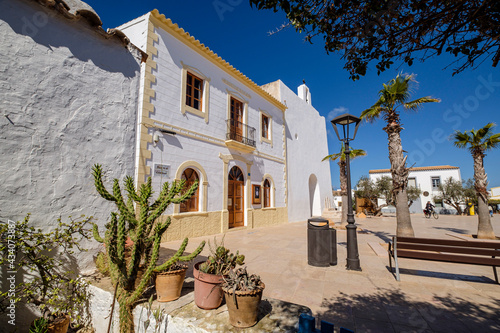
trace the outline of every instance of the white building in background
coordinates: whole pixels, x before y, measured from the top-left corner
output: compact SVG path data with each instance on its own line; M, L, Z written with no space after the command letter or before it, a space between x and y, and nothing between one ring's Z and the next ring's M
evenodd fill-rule
M408 180L408 186L414 186L420 188L422 192L419 199L413 203L410 209L410 213L421 213L425 207L426 203L429 201L438 207L442 207L455 213L455 208L445 204L443 206L434 202L433 197L441 193L438 189L439 185L445 180L451 177L456 180L461 181L460 169L461 168L447 165L441 166L417 167L410 168ZM390 169L381 169L377 170L369 170L370 179L374 181L384 176L391 177ZM394 210L394 208L384 208L383 211ZM379 204L384 204L383 200L379 200Z
M305 83L299 87L297 95L286 86L282 81L278 80L262 87L288 107L285 113L286 129L287 169L288 187L288 218L289 222L303 221L312 216L321 216L325 209L325 202L333 202L329 161L322 162L323 158L328 155L327 136L325 120L312 105L311 98L311 93Z
M500 198L500 187L492 187L490 190L490 199L495 199L499 200Z
M250 228L306 219L312 215L321 215L324 204L321 199L330 194L329 164L320 162L327 155L325 122L310 105L310 93L306 92L300 98L279 81L262 88L229 64L211 50L157 11L157 9L119 27L137 45L150 56L143 68L137 138L136 176L140 184L150 176L157 190L166 181L186 179L190 182L198 179L200 185L196 195L185 204L171 206L165 215L172 215L172 223L164 240L178 239L188 236L200 236L220 233L232 228L243 227ZM306 85L299 87L299 93L307 90Z

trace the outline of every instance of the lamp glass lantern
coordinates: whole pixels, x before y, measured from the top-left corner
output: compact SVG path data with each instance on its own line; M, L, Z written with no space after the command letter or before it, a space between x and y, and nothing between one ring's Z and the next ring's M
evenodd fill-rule
M354 140L356 136L359 125L361 123L361 119L355 116L346 113L339 116L335 118L331 121L339 141L346 142ZM342 126L343 137L341 138L339 134L338 127ZM353 127L354 123L354 132L351 139L350 135L352 132L351 128Z
M356 228L352 206L351 186L350 167L350 153L349 142L355 139L361 119L355 116L346 113L335 118L331 121L339 141L344 142L344 150L346 165L347 187L347 224L346 228L347 232L347 255L346 268L349 270L354 270L361 271L359 256L357 238ZM342 139L340 136L338 127L342 126Z

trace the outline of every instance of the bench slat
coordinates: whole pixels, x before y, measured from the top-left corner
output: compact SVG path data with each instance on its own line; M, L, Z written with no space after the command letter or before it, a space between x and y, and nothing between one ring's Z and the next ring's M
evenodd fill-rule
M480 248L473 248L453 246L440 245L428 244L406 243L401 243L398 238L397 246L398 250L404 250L402 249L411 250L432 251L437 252L458 253L474 255L495 256L500 257L500 250Z
M428 252L422 252L407 250L403 250L397 249L397 258L409 258L426 260L441 261L457 263L461 263L478 265L495 266L500 266L500 258L496 258L478 257L447 254Z
M452 240L437 239L427 238L403 237L397 237L397 244L404 243L434 244L435 245L444 245L462 247L486 248L495 249L500 249L500 242L496 241L474 241Z

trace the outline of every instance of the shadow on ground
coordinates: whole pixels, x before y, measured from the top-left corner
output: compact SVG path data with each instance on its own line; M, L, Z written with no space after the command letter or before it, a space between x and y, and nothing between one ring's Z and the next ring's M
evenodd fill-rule
M483 276L472 275L453 273L449 273L434 271L422 270L403 268L400 267L399 270L401 279L405 279L405 275L409 275L438 278L439 279L443 279L472 282L490 284L496 284L495 280L489 277ZM396 275L394 267L391 271L390 266L386 266L387 271L391 273L396 280ZM491 276L493 277L494 273L492 272Z
M395 234L387 232L381 231L373 231L366 229L364 229L363 232L365 234L369 234L373 235L377 237L385 243L389 243L394 235Z
M469 234L469 231L467 230L455 228L445 227L440 227L434 226L436 227L432 227L433 229L444 230L460 234Z
M334 323L337 330L340 326L360 332L489 332L500 332L500 320L497 315L500 307L500 300L492 299L490 303L478 303L449 295L443 296L429 296L429 301L414 300L399 290L378 289L374 294L350 294L340 293L339 296L323 300L321 309L318 313L318 320L324 320Z

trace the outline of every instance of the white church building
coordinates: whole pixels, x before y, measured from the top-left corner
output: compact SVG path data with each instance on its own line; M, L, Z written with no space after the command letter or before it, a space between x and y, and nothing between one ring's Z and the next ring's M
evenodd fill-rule
M133 43L149 55L142 67L136 149L136 178L140 184L150 177L158 190L163 182L184 179L189 183L198 180L200 185L196 194L186 203L170 207L166 214L173 217L166 240L221 233L233 228L245 227L250 228L302 220L314 215L321 215L326 198L331 196L331 181L328 163L321 163L322 158L328 154L325 121L311 105L311 94L305 85L299 86L299 97L280 81L261 87L236 69L204 45L157 11L157 9L119 27ZM310 146L318 147L312 154ZM303 156L308 152L307 164Z

